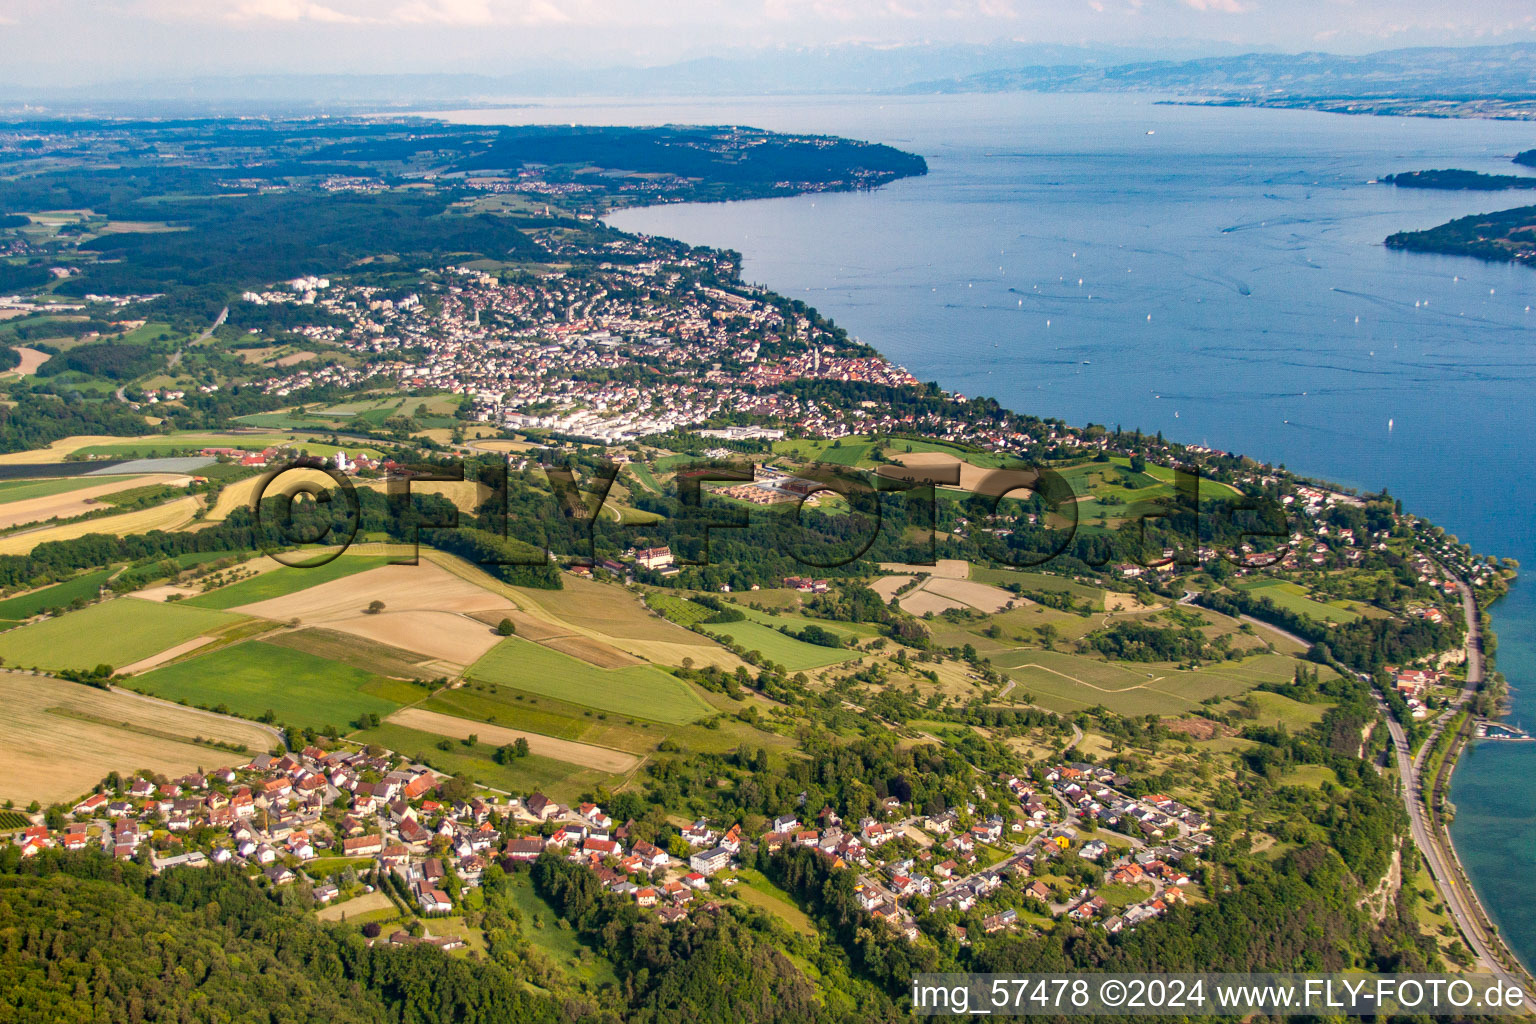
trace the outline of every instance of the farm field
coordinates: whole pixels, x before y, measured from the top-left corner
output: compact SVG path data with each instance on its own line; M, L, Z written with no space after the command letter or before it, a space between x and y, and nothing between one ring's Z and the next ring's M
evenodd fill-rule
M246 433L194 433L163 435L149 435L138 438L98 438L73 450L74 454L90 457L132 458L137 457L162 457L179 451L209 447L228 447L259 451L269 446L289 446L312 455L327 457L341 450L353 455L364 453L376 456L378 451L362 445L339 446L313 440L292 432L250 432Z
M776 751L793 746L793 740L780 734L760 731L728 715L715 719L715 728L707 728L701 724L665 724L595 712L589 707L500 685L471 680L458 687L439 691L420 705L423 709L553 737L570 739L638 754L651 753L662 739L670 738L686 749L709 753L727 752L747 743Z
M969 578L976 581L1002 587L1018 584L1025 589L1046 592L1057 592L1070 594L1074 600L1091 602L1103 608L1105 591L1100 588L1083 584L1057 575L1009 569L971 566Z
M235 714L254 719L271 710L279 722L314 728L331 725L344 730L365 711L387 717L401 705L376 693L402 685L355 667L263 640L252 640L195 656L132 678L132 687L165 699L213 708L223 705Z
M554 619L577 627L619 638L658 640L695 645L708 644L705 640L650 612L633 593L621 586L604 584L564 574L562 590L535 590L530 588L514 587L521 605L524 601L534 610L545 612Z
M386 722L377 727L351 733L350 738L361 743L376 743L444 772L465 775L488 787L519 794L541 791L558 800L567 802L596 787L615 784L617 778L607 773L534 754L501 765L494 760L496 747L483 741L470 747L453 740L446 751L438 747L441 736Z
M252 506L257 495L267 477L266 472L229 483L220 490L214 503L205 518L211 522L223 522L236 508ZM312 483L330 490L335 490L335 481L327 474L318 470L298 470L284 473L280 480L274 480L272 487L265 492L268 498L286 493L295 493L300 484Z
M82 574L41 589L0 600L0 619L15 620L27 619L49 608L64 608L77 598L96 599L101 586L105 584L114 572L111 568Z
M1062 652L1035 650L993 655L992 660L1042 707L1067 713L1100 704L1120 714L1184 714L1207 698L1239 696L1266 682L1280 682L1292 679L1297 661L1284 655L1262 654L1232 662L1215 663L1191 671L1163 663L1111 663Z
M387 557L362 555L347 553L323 565L311 569L285 566L264 557L254 561L266 570L259 575L189 599L184 604L197 607L225 609L271 600L388 564Z
M509 587L490 581L486 589L509 595L525 613L544 622L555 631L554 635L581 634L603 642L646 661L666 665L680 665L685 657L699 666L714 665L731 672L742 662L716 643L674 624L645 606L638 593L617 585L604 584L570 575L564 575L561 590L538 590L521 587ZM429 557L459 575L474 579L490 579L462 561L440 557L435 552Z
M920 587L898 598L897 603L902 610L915 616L922 617L931 615L937 616L946 611L956 610L965 607L962 603L927 591Z
M704 629L729 637L735 642L760 654L794 672L816 669L848 661L860 656L860 652L846 648L833 648L807 643L780 633L773 627L750 619L736 622L707 624Z
M1282 724L1294 733L1320 721L1331 705L1325 704L1307 704L1293 700L1282 695L1256 689L1244 699L1253 703L1257 711L1257 722L1261 724Z
M0 634L0 656L6 665L59 669L89 670L101 664L123 666L136 662L204 633L239 624L240 616L212 610L137 600L118 598Z
M192 495L159 505L137 510L14 534L0 539L0 554L28 554L38 545L46 542L73 539L92 533L123 535L149 532L155 530L169 530L188 524L198 506L198 499Z
M929 575L934 577L961 580L967 579L971 573L971 565L964 559L938 559L934 565L927 565L887 562L879 563L880 569L885 572L909 575Z
M986 613L993 613L1003 610L1010 602L1024 603L1022 599L1003 589L982 582L934 577L925 582L913 592L929 592L961 603Z
M490 487L472 480L458 481L412 481L410 489L411 494L437 494L451 501L461 513L471 513L488 499L493 492ZM383 493L388 493L390 482L385 480L362 481L361 486Z
M515 743L518 738L527 739L532 754L615 774L624 774L640 764L640 758L631 753L572 740L563 739L487 723L479 723L463 718L412 707L395 712L386 721L420 731L459 740L474 736L492 747Z
M1235 583L1236 587L1257 597L1267 598L1279 607L1321 621L1344 623L1352 622L1360 618L1360 614L1341 601L1324 603L1310 598L1304 588L1291 582L1265 577L1252 577Z
M851 638L858 640L876 637L882 635L880 629L872 624L819 619L789 611L771 614L750 607L738 606L749 619L775 628L780 625L788 625L799 630L808 625L816 625L845 639Z
M711 708L682 681L650 665L606 671L533 642L509 637L472 665L466 674L472 678L541 694L611 713L665 723L686 724L710 713Z
M54 496L72 491L91 488L99 484L114 483L127 478L119 476L80 475L71 477L39 478L28 478L9 480L0 480L0 508L15 503Z
M320 627L314 627L293 631L283 631L266 638L266 642L350 665L371 673L394 678L428 680L439 677L442 673L426 663L414 652Z
M35 799L45 804L78 799L111 771L126 773L143 768L175 776L203 767L237 763L242 755L191 742L198 737L249 747L254 753L269 749L277 741L271 734L253 724L219 719L187 709L170 708L135 697L47 677L0 672L0 697L7 709L6 742L0 746L0 800L11 799L23 806Z
M65 457L90 446L133 439L106 435L76 435L55 441L43 447L23 451L0 454L0 464L19 465L38 465L58 463L64 461Z
M243 613L282 622L296 620L303 625L322 625L333 630L392 645L450 665L466 666L491 649L499 639L493 627L470 615L477 613L503 614L512 608L510 601L451 574L430 561L415 565L381 565L361 573L348 574L292 593L235 607ZM366 611L372 601L382 602L383 608L375 614ZM283 575L324 571L328 566L315 570L289 570ZM278 576L273 572L250 582L258 583Z
M958 468L958 484L938 483L939 493L954 498L964 498L967 492L994 495L1002 495L1034 484L1039 475L1033 468L1023 465L1005 466L1002 459L979 453L965 453L957 451L942 451L903 453L898 450L891 455L900 465L880 465L877 471L882 476L928 482L952 480Z
M808 439L774 441L773 450L775 454L785 455L828 464L852 467L866 460L873 446L872 442L843 439L839 441Z

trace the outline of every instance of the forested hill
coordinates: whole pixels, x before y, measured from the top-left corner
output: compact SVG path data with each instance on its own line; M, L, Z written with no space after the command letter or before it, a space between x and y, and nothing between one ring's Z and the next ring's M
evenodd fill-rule
M1513 261L1536 265L1536 206L1526 206L1495 213L1474 215L1457 219L1427 230L1395 233L1384 240L1387 247L1422 252L1472 256L1491 261Z
M1514 162L1522 165L1536 167L1536 149L1532 149L1521 152L1514 157Z
M547 246L575 229L601 230L597 219L610 208L667 202L733 200L872 188L928 171L923 157L884 145L828 136L778 133L747 127L617 127L461 125L411 118L395 120L269 120L20 122L0 125L0 273L0 294L49 292L63 297L171 295L174 303L200 293L199 309L212 314L244 290L307 274L335 275L346 268L436 267L478 259L528 266L551 258ZM53 210L85 211L88 222L49 232L39 216ZM611 238L594 241L605 259L622 258Z
M286 908L234 872L224 869L178 871L156 878L135 864L117 864L100 857L50 858L40 865L21 865L26 874L0 872L0 1020L51 1022L142 1021L312 1022L316 1024L383 1024L391 1021L452 1020L459 1024L537 1023L566 1020L556 999L534 994L501 970L422 947L368 946L356 930L321 926L311 917Z
M1408 188L1452 190L1493 191L1508 189L1536 189L1536 176L1526 175L1494 175L1456 169L1444 169L1407 172L1388 175L1381 180L1385 183Z

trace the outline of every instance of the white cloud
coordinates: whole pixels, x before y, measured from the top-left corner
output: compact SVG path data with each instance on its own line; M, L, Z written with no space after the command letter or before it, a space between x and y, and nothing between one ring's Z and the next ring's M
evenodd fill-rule
M1237 0L1182 0L1186 5L1196 10L1205 12L1238 13L1244 13L1248 10Z

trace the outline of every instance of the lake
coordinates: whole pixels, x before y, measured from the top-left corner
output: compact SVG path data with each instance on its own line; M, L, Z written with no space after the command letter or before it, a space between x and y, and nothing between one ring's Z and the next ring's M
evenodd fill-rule
M1389 251L1380 243L1390 233L1535 201L1530 193L1455 193L1398 189L1369 182L1395 171L1449 167L1518 174L1508 157L1536 144L1536 125L1161 105L1150 97L1119 95L1001 95L928 97L760 98L704 103L573 102L450 115L479 123L575 122L593 124L715 123L836 134L892 144L926 156L931 174L872 192L627 210L608 218L617 227L741 251L745 278L810 303L923 379L1036 415L1140 429L1249 455L1348 485L1391 492L1484 553L1515 557L1536 571L1536 483L1525 444L1536 436L1536 268ZM1489 911L1527 965L1536 962L1536 744L1485 743L1470 751L1455 775L1453 835ZM1536 727L1536 584L1522 583L1493 611L1500 667L1516 687L1515 723Z

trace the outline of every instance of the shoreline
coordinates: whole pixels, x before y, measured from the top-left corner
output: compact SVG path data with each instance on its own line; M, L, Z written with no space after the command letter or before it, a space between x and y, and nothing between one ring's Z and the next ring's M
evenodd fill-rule
M1510 972L1510 978L1530 993L1536 993L1536 976L1503 938L1466 871L1449 831L1441 816L1426 808L1430 812L1425 830L1427 840L1445 854L1457 878L1443 881L1433 869L1430 850L1420 849L1427 869L1449 911L1455 905L1446 886L1454 884L1463 890L1479 933L1476 939L1470 934L1464 935L1475 962L1491 961L1488 966ZM1476 652L1475 664L1469 659L1469 683L1477 683L1477 690L1466 689L1456 708L1466 706L1473 694L1482 690L1486 682L1482 637L1476 618L1478 607L1475 594L1463 580L1464 607L1468 623L1467 646ZM1405 789L1405 799L1411 819L1419 788L1417 753L1403 747L1404 761L1409 770L1399 774ZM1451 777L1462 753L1467 749L1471 741L1458 739L1446 754L1440 774L1448 793ZM1296 476L1342 492L1352 492L1356 489L1331 483L1318 476L1302 471ZM634 207L617 207L603 211L601 218L612 230L628 234L632 229L616 228L606 220L610 214L645 206L661 206L673 204L638 204ZM1401 728L1384 705L1380 712L1391 727ZM890 360L877 346L864 342L884 359ZM1486 957L1479 954L1478 946L1485 946L1492 955ZM1493 597L1493 604L1507 592L1507 586ZM763 284L764 289L773 290L772 284ZM1419 752L1428 752L1425 745Z

